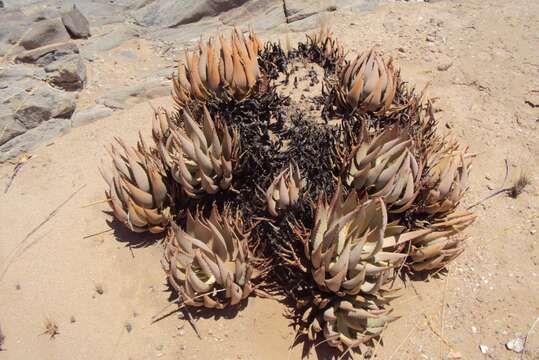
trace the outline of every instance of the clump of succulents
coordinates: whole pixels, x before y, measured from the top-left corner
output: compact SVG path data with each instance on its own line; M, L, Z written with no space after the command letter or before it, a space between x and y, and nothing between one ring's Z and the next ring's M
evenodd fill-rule
M149 147L141 138L134 149L118 139L110 148L111 166L102 165L102 172L108 186L106 192L114 217L133 232L165 233L163 264L168 282L184 306L218 309L237 305L252 294L281 295L292 305L290 312L298 331L313 340L321 335L329 345L343 352L369 344L396 318L390 305L395 277L404 272L439 271L464 251L462 231L476 219L472 213L457 208L466 190L472 155L452 137L445 137L439 132L430 100L403 82L394 63L374 48L356 55L346 54L344 46L325 25L319 30L293 49L287 40L285 49L278 43L264 43L252 32L244 34L237 27L228 35L201 41L194 50L187 50L173 81L173 97L176 107L172 112L158 108L153 121L152 143ZM283 95L283 87L299 92L301 86L312 88L322 80L321 92L295 98Z

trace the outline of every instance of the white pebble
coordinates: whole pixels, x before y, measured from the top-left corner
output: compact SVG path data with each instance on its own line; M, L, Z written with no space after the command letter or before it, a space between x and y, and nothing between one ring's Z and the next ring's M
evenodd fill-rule
M507 349L517 353L521 353L524 349L524 340L521 338L510 339L506 344L506 347Z

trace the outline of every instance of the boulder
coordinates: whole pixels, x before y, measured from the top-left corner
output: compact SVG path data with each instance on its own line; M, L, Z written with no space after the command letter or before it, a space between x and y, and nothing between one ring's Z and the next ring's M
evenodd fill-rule
M49 20L45 20L33 23L32 26L20 42L20 44L24 49L29 50L41 47L46 45L68 41L70 37L65 27L60 19L53 19Z
M2 109L0 112L0 129L3 129L0 133L0 145L17 136L24 133L27 129L15 119L15 114L11 110L7 109Z
M76 54L72 54L60 58L57 60L49 64L45 67L45 71L47 74L47 79L56 87L69 91L73 91L82 89L86 80L86 67L80 55Z
M68 130L70 126L70 119L59 118L57 119L52 119L6 142L0 146L0 163L4 162L21 154L30 150L38 144L49 140Z
M76 103L73 95L57 89L52 88L44 83L41 83L35 87L33 92L22 92L12 97L6 105L14 112L15 119L23 126L27 129L31 129L36 127L52 118L69 118L75 109Z
M134 11L132 15L139 24L146 26L171 27L176 27L183 24L193 23L205 17L217 16L224 12L240 6L247 2L247 0L186 0L182 1L172 0L155 0L151 1L146 1L143 6Z
M86 124L90 123L99 119L104 118L109 116L113 113L112 109L102 104L98 104L90 108L80 111L78 111L72 116L71 121L72 127L80 126Z
M16 50L18 50L16 44L18 40L22 37L25 31L29 28L30 20L26 18L25 14L18 8L13 9L8 8L0 10L0 56L10 53L11 55Z
M37 48L32 50L26 51L20 53L15 56L15 62L22 63L33 63L41 65L47 65L59 59L64 56L72 54L78 54L79 52L77 45L71 42L64 42L66 43L53 44Z
M90 35L90 30L89 23L85 16L81 13L74 4L72 10L68 12L63 14L61 18L63 23L71 37L76 39L81 38L88 38Z

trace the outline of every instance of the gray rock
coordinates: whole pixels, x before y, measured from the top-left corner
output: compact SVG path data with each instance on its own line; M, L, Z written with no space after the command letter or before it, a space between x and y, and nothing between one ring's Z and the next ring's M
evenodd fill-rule
M304 19L320 12L325 11L336 10L336 4L326 4L322 5L322 2L309 0L284 0L284 5L283 5L286 17L286 21L289 23Z
M108 91L105 95L98 99L96 102L112 108L124 108L129 105L146 101L150 99L166 96L170 94L170 81L166 81L159 79L153 79L141 84L133 85Z
M117 47L126 41L135 38L139 36L137 32L133 29L126 27L122 28L98 37L95 36L89 39L86 46L82 48L83 55L86 59L87 54L92 54L99 51L107 51Z
M3 56L9 53L12 54L16 51L23 48L15 45L22 36L29 26L30 20L26 18L25 14L18 8L14 9L7 8L0 11L0 56Z
M66 43L53 44L20 53L15 57L15 61L21 63L34 63L42 65L47 65L55 61L64 56L71 54L78 54L79 52L77 45L71 42L64 42Z
M82 89L86 80L86 67L80 55L72 54L63 57L51 63L45 67L45 71L47 74L47 79L55 86L65 90L72 91Z
M18 122L15 118L14 114L11 110L7 109L3 109L0 113L0 129L3 129L0 133L0 145L4 144L4 143L13 138L25 132L27 129Z
M69 129L70 125L70 120L68 119L58 118L60 119L52 119L42 124L38 127L32 129L19 136L12 139L1 145L0 146L0 163L4 162L21 154L29 151L37 145L37 144L45 142L55 137Z
M103 25L118 23L125 22L129 4L135 3L135 0L130 0L126 1L120 0L109 1L105 0L96 1L82 0L78 0L74 1L62 1L65 3L74 3L80 11L86 17L93 28L99 27Z
M20 42L20 44L24 49L29 50L41 47L50 44L68 41L70 38L68 33L60 19L54 19L50 20L45 20L34 23L29 31Z
M59 90L42 83L32 92L27 93L25 92L17 94L10 99L7 105L13 112L16 120L27 129L32 129L52 118L69 118L76 108L75 100L73 95Z
M81 111L77 111L71 118L72 127L80 126L86 124L90 123L96 120L110 116L113 112L113 110L106 106L101 104L98 104L92 107Z
M20 81L24 79L32 78L36 79L40 79L44 78L44 71L40 68L32 66L17 64L12 64L5 66L0 66L0 82L6 84L12 85L12 83Z
M172 0L151 0L132 13L133 16L138 23L145 26L176 27L180 25L192 23L196 22L203 18L208 17L215 16L229 10L240 6L247 2L247 0L186 0L182 1Z
M2 87L0 90L0 110L3 114L8 110L13 113L15 112L19 103L22 98L31 96L34 91L44 84L40 79L36 77L34 72L22 70L20 65L12 65L5 68L5 72L0 69L0 81L9 86ZM36 69L41 71L45 72L40 69Z
M71 37L76 39L81 38L88 38L90 35L90 30L89 23L85 16L81 13L74 4L72 10L68 12L63 14L61 18L63 23Z
M34 10L35 11L30 11L28 15L29 19L33 22L37 22L49 19L55 19L60 17L60 14L57 9L52 9L54 8L48 7L45 3L45 7L40 7Z
M261 0L250 0L242 6L232 9L218 16L220 21L227 25L233 26L243 24L253 24L256 31L264 31L273 29L281 24L286 23L286 18L283 11L283 4L281 1Z
M4 4L2 0L0 0L0 8L4 8Z

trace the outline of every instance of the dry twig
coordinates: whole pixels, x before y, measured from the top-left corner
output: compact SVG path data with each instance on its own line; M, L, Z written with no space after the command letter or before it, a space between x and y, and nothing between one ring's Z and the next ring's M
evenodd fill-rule
M526 347L528 339L530 335L533 331L536 325L539 321L539 317L537 317L527 333L524 339L523 350L521 353L520 359L523 359L523 357L526 352Z
M112 229L108 229L95 233L83 236L83 239L85 239L99 235L112 231L114 230Z
M24 248L20 251L23 246L31 236L35 233L44 225L54 217L64 205L68 203L72 198L86 186L86 183L76 190L65 200L59 205L41 222L28 233L24 238L12 251L8 256L0 277L0 281L2 280L6 273L9 269L15 258L23 254L25 250Z
M445 312L446 298L446 294L449 280L450 270L448 266L447 271L446 279L445 283L442 298L441 312L440 319L440 330L441 338L445 337L444 336L444 322ZM443 359L444 345L442 341L440 344L440 359Z
M496 190L484 198L477 202L469 206L467 209L468 210L479 205L492 198L500 194L505 193L513 198L517 198L523 191L526 186L530 183L529 179L525 173L521 173L521 174L514 184L508 187L504 187L507 178L508 172L508 164L506 159L505 161L506 167L506 171L503 183L502 184L499 189Z
M2 331L1 324L0 327L0 351L4 351L3 344L4 346L5 336Z
M10 176L9 177L4 190L4 193L7 193L10 187L13 182L15 177L20 170L21 170L23 166L32 156L33 155L24 154L23 156L19 157L13 170Z

